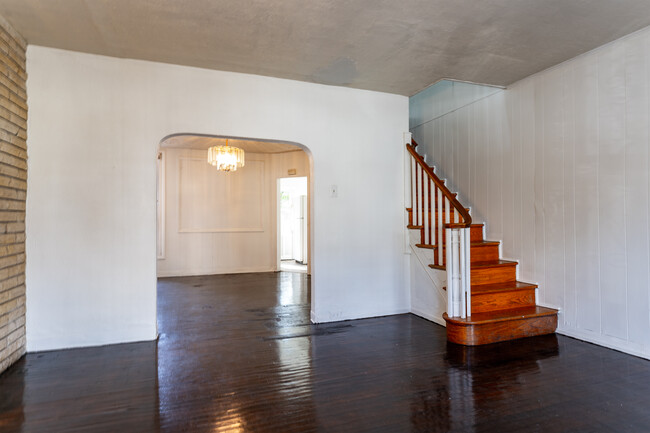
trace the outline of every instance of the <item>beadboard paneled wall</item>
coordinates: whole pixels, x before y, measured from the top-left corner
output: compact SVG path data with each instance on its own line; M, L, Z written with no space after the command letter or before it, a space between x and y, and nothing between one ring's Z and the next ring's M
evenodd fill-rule
M516 83L507 89L428 121L423 121L411 130L439 171L459 193L461 201L471 206L474 220L487 222L487 239L502 240L502 257L520 260L519 279L540 283L538 298L540 304L561 307L560 332L650 358L650 247L649 230L650 30L646 29Z

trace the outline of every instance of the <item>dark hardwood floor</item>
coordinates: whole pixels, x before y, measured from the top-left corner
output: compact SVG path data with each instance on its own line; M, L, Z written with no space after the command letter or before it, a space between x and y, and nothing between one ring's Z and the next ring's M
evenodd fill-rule
M552 335L471 348L447 344L444 328L410 314L321 325L309 325L308 277L302 273L253 274L160 279L159 285L159 341L29 354L0 376L0 432L55 432L345 432L650 432L650 362L565 337Z

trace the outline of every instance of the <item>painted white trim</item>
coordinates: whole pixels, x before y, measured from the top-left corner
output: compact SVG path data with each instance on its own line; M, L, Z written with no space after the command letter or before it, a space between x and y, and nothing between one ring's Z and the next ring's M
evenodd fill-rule
M558 306L542 302L536 302L536 305L542 307L554 309L558 310L558 313L562 313L562 308ZM538 290L539 290L539 288L535 289Z
M216 229L218 228L210 229L191 229L179 228L178 233L228 233L251 232L264 232L264 229L261 227L254 227L252 228L222 228Z
M157 260L164 260L166 257L165 251L166 241L166 166L166 155L164 151L160 150L157 155L156 163L157 167L158 183L158 201L156 212L159 219L157 222L157 237L160 243L159 246L159 250L157 256ZM158 208L160 209L160 213L158 213Z
M557 334L563 335L590 343L598 345L607 349L615 350L624 353L650 360L650 347L646 347L616 338L600 334L594 333L591 331L570 329L572 330L563 329L560 324L558 327Z
M411 313L417 316L435 323L444 327L446 327L446 323L445 320L440 317L435 316L431 314L426 313L417 309L418 308L411 308Z
M228 270L224 272L218 272L213 269L201 270L194 271L190 272L186 271L177 271L171 270L163 271L159 272L158 278L177 277L194 276L217 275L235 274L246 273L269 272L275 272L275 269L272 267L252 267L250 268L241 268L233 270Z
M401 308L393 310L381 310L374 312L361 316L344 316L327 319L324 320L315 316L312 311L311 318L312 323L331 323L348 321L369 319L383 317L407 314L411 312L409 308Z

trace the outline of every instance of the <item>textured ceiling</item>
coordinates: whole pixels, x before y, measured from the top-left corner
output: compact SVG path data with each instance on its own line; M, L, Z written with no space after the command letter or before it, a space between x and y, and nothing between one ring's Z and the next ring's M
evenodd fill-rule
M164 140L161 144L161 148L176 148L206 150L212 146L225 145L227 139L208 136L194 135L174 135ZM303 150L298 146L285 143L244 140L228 139L228 145L242 148L245 152L256 153L281 153Z
M275 0L0 0L0 13L32 44L113 56L149 60L221 70L241 72L410 95L443 77L504 86L650 24L650 2L646 0Z

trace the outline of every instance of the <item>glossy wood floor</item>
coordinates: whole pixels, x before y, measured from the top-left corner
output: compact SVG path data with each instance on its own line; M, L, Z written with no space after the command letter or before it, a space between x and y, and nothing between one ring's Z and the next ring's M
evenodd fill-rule
M164 279L159 282L159 341L93 348L30 354L0 376L0 432L55 432L314 432L650 432L650 362L565 337L545 336L473 348L447 345L444 328L410 314L314 326L309 324L308 278L303 274L254 274Z

